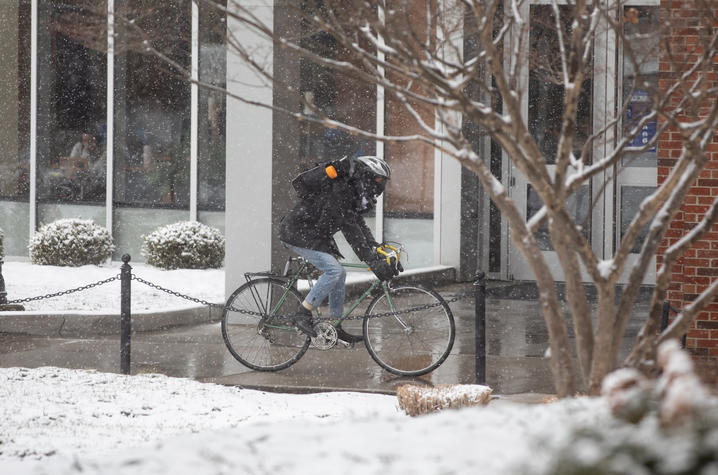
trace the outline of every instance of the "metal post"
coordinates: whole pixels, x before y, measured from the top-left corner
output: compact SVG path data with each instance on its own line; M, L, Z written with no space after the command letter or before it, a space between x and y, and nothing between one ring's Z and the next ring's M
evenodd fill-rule
M669 318L669 314L671 307L669 302L668 301L664 301L662 307L661 323L660 330L662 333L668 326Z
M0 311L24 311L24 306L19 304L8 304L7 295L4 278L2 274L2 266L4 262L2 258L0 258Z
M3 261L1 257L0 259L0 305L4 305L7 304L7 296L4 279L2 273L2 269Z
M121 285L121 304L120 347L121 370L122 374L130 374L131 336L131 267L128 263L131 258L129 254L124 254L121 258L123 262L120 275Z
M475 366L476 384L486 384L486 328L485 315L486 293L485 272L478 272L476 276L475 289Z

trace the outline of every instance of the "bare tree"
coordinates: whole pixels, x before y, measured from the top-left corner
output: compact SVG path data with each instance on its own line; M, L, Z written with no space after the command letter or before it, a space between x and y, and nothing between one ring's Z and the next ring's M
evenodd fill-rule
M253 104L385 143L420 142L450 155L474 174L508 223L512 243L523 254L535 277L550 341L550 362L558 395L567 396L575 393L573 350L554 282L566 281L568 307L576 337L575 353L583 382L591 394L597 394L603 377L618 365L618 347L641 286L673 217L709 158L707 147L718 130L718 87L714 78L718 39L716 9L709 0L695 0L700 25L695 26L697 41L690 51L673 52L665 31L643 31L635 27L637 11L616 0L572 0L541 5L540 20L529 21L531 8L527 0L278 0L264 7L281 8L302 26L303 35L289 35L276 31L256 9L261 2L194 0L204 8L218 9L227 17L226 43L231 52L242 58L269 85L295 93L272 73L271 60L236 33L241 30L303 59L383 90L415 122L412 134L392 135L336 119L304 95L300 111L268 103ZM681 152L666 179L643 201L612 256L602 256L593 249L582 218L576 217L566 202L585 185L602 179L598 193L610 191L624 164L641 152L651 150L669 132L672 142L679 142ZM711 228L718 213L717 199L698 226L666 250L658 270L649 317L626 364L650 369L658 342L683 334L697 315L718 293L716 280L659 335L661 308L676 260ZM607 112L602 125L582 126L587 81L592 75L596 51L606 47L605 37L612 36L623 52L624 67L637 72L622 85L624 98L640 91L646 95L639 110L629 100ZM474 148L461 125L468 120L494 142L535 191L543 205L528 221L512 198L506 185L491 173L487 158ZM528 94L525 78L528 73L559 91L561 99L552 121L556 126L550 141L534 132L521 107ZM168 55L136 16L150 14L139 9L115 11L115 23L122 26L126 46L160 57L189 80L190 74ZM552 271L535 236L541 230L547 231L561 267L560 274ZM639 74L648 59L659 57L672 73L658 77ZM334 39L333 53L313 48L303 39L319 32ZM596 286L598 303L594 319L582 283L586 276ZM654 123L658 129L636 148L643 129ZM462 41L470 36L474 45L471 57L462 49ZM521 61L520 50L531 48L529 64ZM628 284L617 294L619 278L628 273ZM240 94L231 94L236 100L248 100ZM637 260L629 255L638 248Z

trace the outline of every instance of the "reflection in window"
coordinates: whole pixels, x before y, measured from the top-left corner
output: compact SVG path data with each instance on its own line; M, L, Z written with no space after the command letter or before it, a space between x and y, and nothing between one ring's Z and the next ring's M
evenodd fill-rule
M589 239L590 233L589 206L590 202L589 197L589 186L581 187L567 199L566 207L573 218L577 225L581 226L582 232L586 239ZM526 215L529 220L533 216L543 207L543 202L531 185L527 185L527 206ZM551 241L547 224L545 222L534 235L539 247L543 251L550 251L554 250Z
M376 127L376 87L344 73L303 58L300 62L300 94L308 104L303 106L303 114L312 117L325 116L361 130L374 131ZM303 168L309 168L320 162L338 159L347 156L376 155L376 145L373 141L352 135L342 130L325 128L322 125L303 120L300 126L300 163ZM305 22L303 31L302 46L321 56L335 60L359 64L347 49L338 47L335 38L323 31L311 31ZM341 235L336 235L337 241L341 252L349 260L358 260L349 246ZM320 13L322 9L315 9L320 2L306 2L303 7L306 14ZM370 229L375 230L375 214L373 210L364 216ZM334 11L338 16L346 13Z
M409 267L427 266L433 264L434 173L434 148L426 143L412 142L385 144L385 156L392 169L392 177L387 186L384 203L384 239L402 242L407 246L410 257L408 263ZM429 16L433 3L418 1L405 3L403 8L398 7L386 18L389 27L411 32L420 42L430 35L435 36ZM391 96L387 94L385 118L385 134L392 136L423 135L424 131L402 104ZM429 127L434 127L434 109L408 100ZM402 80L387 72L389 79L401 84ZM391 61L390 55L386 60Z
M105 194L106 154L106 52L88 48L70 38L60 26L64 16L84 13L83 7L55 2L42 2L38 7L39 22L38 37L38 137L45 138L37 141L38 183L38 199L65 202L104 202Z
M3 46L0 50L0 90L0 116L3 120L3 126L0 130L0 172L0 198L27 201L29 194L29 94L30 36L30 0L22 0L18 2L0 2L0 41ZM7 223L4 228L6 235L9 231Z
M154 56L129 51L115 56L115 133L114 200L120 204L189 208L190 128L190 85ZM155 7L155 13L136 20L154 40L155 47L185 68L190 69L191 6L190 0L172 0ZM131 0L132 7L143 4L142 0Z
M529 106L528 117L529 129L548 164L555 164L562 123L564 91L560 60L558 53L559 47L552 5L533 5L531 11L529 86ZM591 131L591 102L592 78L590 77L583 81L578 102L574 143L574 155L581 157L581 150ZM560 6L561 20L565 36L569 34L572 19L569 6Z
M620 196L620 234L621 240L630 227L631 222L638 212L641 202L647 197L656 191L656 187L636 186L622 186ZM633 253L639 253L642 246L649 232L650 222L641 231L631 251Z
M624 32L625 42L623 46L623 101L625 108L623 126L623 135L632 137L627 148L628 153L622 159L622 166L643 167L655 167L657 163L656 145L642 150L655 136L657 129L657 117L645 123L637 133L631 134L645 115L651 111L653 96L657 93L658 79L658 53L659 41L658 32L659 28L658 7L638 6L624 7Z
M198 207L204 210L225 210L225 153L226 143L225 138L226 98L222 92L199 87L198 177ZM224 89L226 85L226 33L225 14L212 6L200 2L199 19L199 78L202 83L212 85Z

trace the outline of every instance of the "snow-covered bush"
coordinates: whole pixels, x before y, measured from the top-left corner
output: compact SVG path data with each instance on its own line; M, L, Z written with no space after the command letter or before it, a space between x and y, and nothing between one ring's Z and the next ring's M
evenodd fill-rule
M40 228L31 239L28 246L30 259L33 264L77 267L90 264L98 265L110 258L114 249L112 237L109 231L105 228L96 224L91 220L86 220L74 218L66 218L57 220Z
M220 231L215 228L196 222L180 222L160 227L151 233L143 236L142 254L150 265L166 269L186 268L191 269L216 268L222 267L225 253L225 240Z
M603 382L602 395L613 418L603 418L588 426L578 426L556 447L539 442L544 453L550 453L548 466L538 472L532 467L526 467L526 473L560 474L564 475L705 474L718 473L718 398L702 385L695 373L690 357L674 339L660 345L658 352L658 362L663 374L656 380L650 380L633 369L621 369L607 376Z

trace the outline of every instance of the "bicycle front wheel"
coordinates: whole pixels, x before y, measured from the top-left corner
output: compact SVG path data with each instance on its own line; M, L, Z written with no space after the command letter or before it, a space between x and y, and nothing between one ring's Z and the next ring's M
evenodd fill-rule
M387 313L391 315L373 318L366 316L363 321L364 340L368 352L379 365L391 373L402 376L418 376L431 372L443 363L452 349L455 337L455 325L453 315L448 305L438 293L419 286L404 286L389 289L388 296L386 292L379 295L371 302L367 310L366 315ZM412 312L401 313L415 308Z
M223 312L221 326L223 339L230 353L242 364L257 371L277 371L288 367L298 361L307 350L311 340L310 337L300 332L285 319L279 319L274 317L293 314L302 300L301 294L295 289L287 286L283 280L269 278L261 278L250 281L238 288L229 298Z

